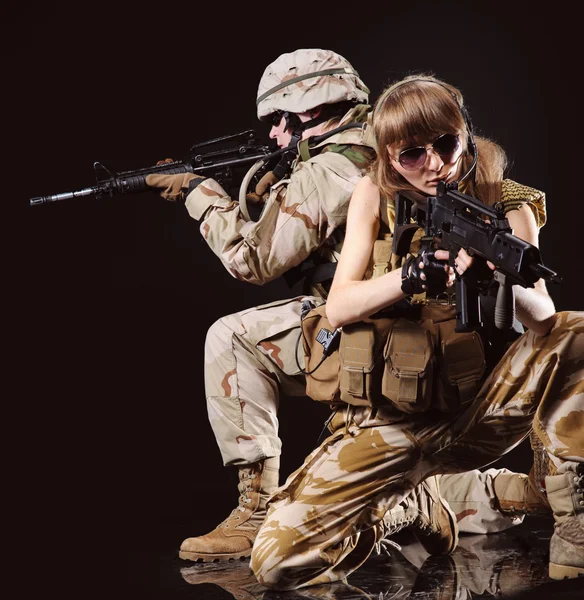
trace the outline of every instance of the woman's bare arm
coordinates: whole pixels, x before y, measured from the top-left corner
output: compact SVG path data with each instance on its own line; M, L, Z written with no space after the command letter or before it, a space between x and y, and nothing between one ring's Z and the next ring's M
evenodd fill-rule
M401 289L401 272L397 270L374 279L363 281L369 263L374 245L379 230L380 216L380 198L378 188L368 177L364 177L355 188L349 207L345 239L333 282L327 301L327 316L332 326L337 327L356 322L405 297Z
M535 283L535 288L524 288L518 285L512 286L515 292L516 308L517 317L523 325L541 335L546 334L555 320L555 307L546 287L545 280L541 279ZM513 234L523 240L539 248L539 233L535 218L529 206L524 205L519 209L508 212L506 216L513 230Z

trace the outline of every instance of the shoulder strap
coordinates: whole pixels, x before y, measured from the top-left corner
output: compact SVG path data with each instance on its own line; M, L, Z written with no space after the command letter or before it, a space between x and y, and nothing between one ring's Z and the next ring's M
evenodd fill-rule
M309 147L309 140L302 140L298 145L299 156L302 161L306 161L315 156L329 152L333 152L344 156L350 161L363 173L373 161L376 155L374 150L368 146L357 143L334 143L326 144L313 148Z

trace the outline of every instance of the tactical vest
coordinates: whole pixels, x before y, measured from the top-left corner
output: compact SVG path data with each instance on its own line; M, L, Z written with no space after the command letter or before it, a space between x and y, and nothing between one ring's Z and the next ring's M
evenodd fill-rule
M511 334L487 327L487 338L477 332L455 333L456 313L453 296L446 295L442 298L428 299L422 293L406 301L402 301L364 320L343 326L338 349L323 361L322 340L334 332L326 317L325 304L311 311L302 320L302 335L307 375L307 395L316 400L336 405L378 406L389 402L397 411L411 414L432 410L447 412L460 410L474 399L486 375L500 359L506 348L523 330L519 323ZM380 229L365 278L374 278L400 267L404 258L392 254L392 206L382 201ZM502 202L506 211L528 202L539 215L539 223L545 223L545 206L543 193L529 194L537 191L507 180L503 184ZM415 236L410 249L416 254L421 232ZM493 323L492 315L487 315L485 323ZM485 352L484 338L488 340L489 352Z

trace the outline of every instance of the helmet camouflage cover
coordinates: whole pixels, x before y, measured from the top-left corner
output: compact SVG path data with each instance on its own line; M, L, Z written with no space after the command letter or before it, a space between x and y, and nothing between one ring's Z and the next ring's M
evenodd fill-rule
M330 50L316 49L300 49L293 52L283 54L266 68L259 84L256 103L258 118L261 120L277 110L301 113L323 104L330 104L344 101L367 102L369 91L351 64L342 56Z

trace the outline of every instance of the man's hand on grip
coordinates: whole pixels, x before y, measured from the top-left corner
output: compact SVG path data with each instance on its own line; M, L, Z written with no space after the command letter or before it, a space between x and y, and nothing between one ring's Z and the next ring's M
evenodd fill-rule
M157 188L161 197L171 202L184 201L188 195L205 177L200 176L192 173L166 174L151 174L146 176L146 184L153 188Z

